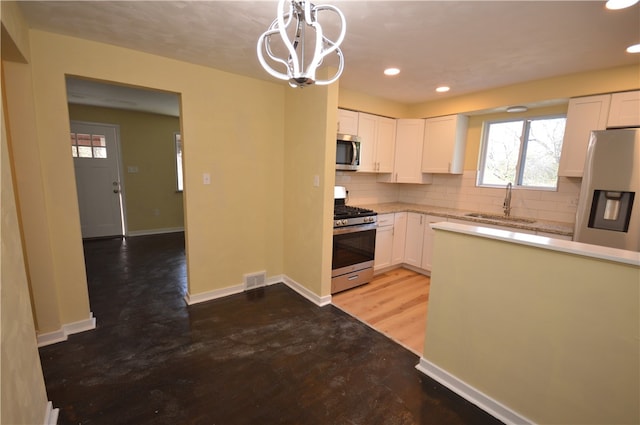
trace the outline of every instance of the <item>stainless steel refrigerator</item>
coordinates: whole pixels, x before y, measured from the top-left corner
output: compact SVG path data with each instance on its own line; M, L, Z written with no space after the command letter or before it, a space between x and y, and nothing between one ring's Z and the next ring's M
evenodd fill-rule
M640 252L640 128L592 131L588 148L581 188L574 233L574 241L582 242Z

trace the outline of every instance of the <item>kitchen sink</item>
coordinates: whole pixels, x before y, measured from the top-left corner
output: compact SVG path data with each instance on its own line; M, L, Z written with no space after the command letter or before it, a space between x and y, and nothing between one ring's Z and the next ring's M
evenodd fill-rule
M474 213L470 213L465 216L476 218L492 220L501 221L520 223L533 223L537 220L533 219L523 218L507 216L495 214Z

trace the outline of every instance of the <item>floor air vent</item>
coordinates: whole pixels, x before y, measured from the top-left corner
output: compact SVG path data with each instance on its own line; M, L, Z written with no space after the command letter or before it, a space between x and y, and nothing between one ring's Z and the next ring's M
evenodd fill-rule
M244 275L244 284L245 290L250 290L256 288L265 286L266 276L266 272L257 272L259 273L247 274Z

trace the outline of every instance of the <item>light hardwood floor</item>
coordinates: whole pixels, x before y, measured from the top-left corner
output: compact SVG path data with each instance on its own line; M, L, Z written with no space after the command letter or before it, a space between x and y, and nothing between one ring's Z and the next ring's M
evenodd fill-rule
M423 352L430 281L428 277L403 268L399 268L376 276L372 282L332 296L332 301L335 306L355 317L419 355Z

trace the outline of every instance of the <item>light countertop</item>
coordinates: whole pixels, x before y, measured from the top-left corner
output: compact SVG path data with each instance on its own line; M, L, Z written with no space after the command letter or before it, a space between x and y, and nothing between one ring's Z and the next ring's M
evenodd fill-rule
M573 224L568 223L539 220L529 223L505 220L499 220L484 218L470 217L466 214L475 213L479 213L476 211L468 211L418 204L394 202L395 203L365 204L367 205L358 204L357 206L373 210L380 214L400 212L412 212L468 221L472 224L480 225L483 224L489 224L518 229L554 234L571 237L573 234Z
M640 266L640 252L631 251L577 242L563 240L541 236L520 233L471 225L464 225L456 223L441 222L433 224L432 228L441 230L466 234L530 246L555 251L616 262L631 265L636 267Z

